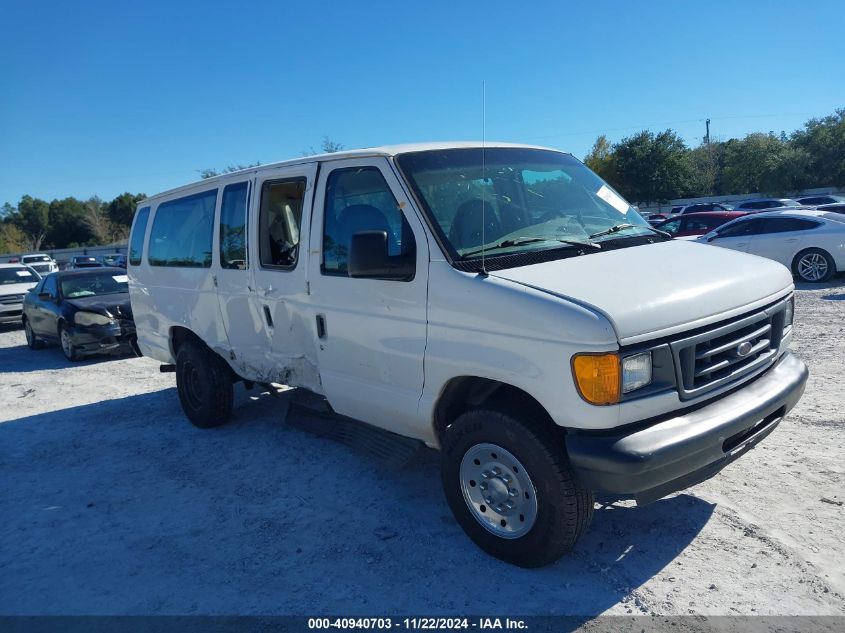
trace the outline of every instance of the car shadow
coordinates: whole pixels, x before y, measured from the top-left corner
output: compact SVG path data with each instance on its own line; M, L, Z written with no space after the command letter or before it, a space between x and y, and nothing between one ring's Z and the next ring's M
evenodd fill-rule
M715 506L683 493L640 508L619 504L597 508L591 528L572 553L551 566L532 570L514 567L489 557L473 545L456 524L442 494L436 452L428 451L402 470L393 470L347 447L283 424L290 392L275 395L238 389L235 416L227 426L208 430L195 429L184 419L174 388L0 422L0 514L5 518L0 540L0 613L57 614L392 614L578 615L588 619L630 598L631 592L671 564L710 519Z
M26 344L22 326L6 326L6 330L0 330L0 334L17 330L20 334L20 344L3 347L0 351L0 359L2 359L2 373L24 373L45 370L60 369L68 367L83 367L100 363L131 358L136 355L132 352L124 352L117 354L107 354L88 356L76 361L68 361L64 356L59 345L47 342L44 348L37 350L30 350Z

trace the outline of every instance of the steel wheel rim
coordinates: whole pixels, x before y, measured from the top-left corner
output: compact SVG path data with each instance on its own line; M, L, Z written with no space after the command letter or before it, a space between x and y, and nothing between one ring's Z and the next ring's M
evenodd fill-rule
M201 391L199 373L195 367L191 363L186 363L183 372L184 391L187 400L192 409L197 410L201 408L201 399L200 395Z
M72 344L70 340L70 337L66 329L63 328L61 332L61 343L63 351L69 359L72 355Z
M473 518L488 531L501 538L512 539L520 538L529 532L536 521L538 508L535 488L529 474L523 465L512 453L497 445L489 443L473 445L465 454L460 465L459 476L463 498Z
M810 253L805 255L799 260L798 269L799 275L804 279L810 281L817 281L821 279L827 274L828 268L827 259L819 253Z

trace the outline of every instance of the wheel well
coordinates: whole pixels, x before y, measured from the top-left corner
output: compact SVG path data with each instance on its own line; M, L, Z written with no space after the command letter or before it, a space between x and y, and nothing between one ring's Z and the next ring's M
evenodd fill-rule
M522 389L506 383L486 378L471 376L464 376L451 379L442 391L435 408L434 418L435 432L438 440L448 425L466 411L481 408L495 408L499 410L512 412L528 418L533 422L549 426L556 432L566 432L555 423L542 405L532 396Z
M170 337L170 345L173 358L175 359L182 344L190 340L200 344L204 347L207 347L200 337L187 328L176 326L171 328Z

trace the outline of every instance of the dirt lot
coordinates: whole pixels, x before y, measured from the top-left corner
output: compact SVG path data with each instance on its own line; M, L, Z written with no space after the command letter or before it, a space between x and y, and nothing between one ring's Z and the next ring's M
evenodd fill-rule
M435 453L397 473L343 446L286 426L286 398L238 390L235 422L223 428L205 432L191 427L180 412L172 374L159 374L157 363L139 357L67 363L57 347L30 353L19 328L4 328L0 337L0 614L504 614L845 614L845 389L845 277L823 287L798 289L795 349L812 369L806 395L787 421L764 443L710 481L643 508L622 504L597 510L591 530L572 555L545 569L529 571L512 567L485 556L470 543L453 520L441 492Z

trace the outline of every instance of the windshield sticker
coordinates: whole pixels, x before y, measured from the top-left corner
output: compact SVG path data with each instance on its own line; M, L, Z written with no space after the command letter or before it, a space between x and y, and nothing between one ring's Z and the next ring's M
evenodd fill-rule
M606 185L602 185L596 193L597 196L609 204L622 214L626 214L629 208L629 204L617 194L611 190Z
M114 281L118 282L119 283L127 283L128 281L128 275L115 275L117 276L113 276Z
M20 270L16 271L17 276L22 277L30 277L31 275L32 274L27 271L23 270Z

